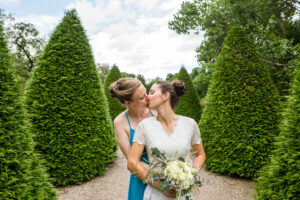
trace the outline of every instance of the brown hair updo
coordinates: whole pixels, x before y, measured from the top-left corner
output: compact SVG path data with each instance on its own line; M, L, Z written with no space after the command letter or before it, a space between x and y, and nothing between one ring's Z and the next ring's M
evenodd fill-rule
M132 97L137 88L141 85L141 82L138 80L133 78L129 78L128 77L124 78L121 78L116 81L112 83L108 89L110 94L112 97L116 97L123 105L125 101L131 101L132 99Z
M184 86L184 83L178 80L173 80L172 82L166 81L158 81L154 84L158 84L160 87L162 94L164 94L167 92L171 93L170 94L170 103L173 110L177 107L179 101L179 97L183 96L185 94L186 90Z

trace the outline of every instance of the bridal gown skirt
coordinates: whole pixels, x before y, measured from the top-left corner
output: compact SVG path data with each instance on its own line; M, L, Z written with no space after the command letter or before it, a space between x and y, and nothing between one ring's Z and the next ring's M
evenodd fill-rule
M156 189L149 185L147 185L147 186L144 193L144 199L142 200L174 200L177 198L169 198L166 196L160 191ZM178 200L185 200L185 196L178 198Z

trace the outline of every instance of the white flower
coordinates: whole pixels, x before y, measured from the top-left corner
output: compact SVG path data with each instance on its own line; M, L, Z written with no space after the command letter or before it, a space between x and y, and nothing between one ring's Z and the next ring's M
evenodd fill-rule
M180 182L181 181L185 181L186 179L186 174L184 172L180 172L179 175Z
M191 185L188 181L184 181L186 182L183 182L183 189L188 189Z

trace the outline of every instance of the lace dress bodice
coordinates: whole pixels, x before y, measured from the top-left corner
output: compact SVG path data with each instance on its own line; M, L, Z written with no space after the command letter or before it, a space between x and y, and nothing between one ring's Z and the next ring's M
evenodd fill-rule
M187 158L189 155L190 150L192 145L196 144L200 144L201 138L199 128L195 120L194 119L179 115L179 118L174 128L173 133L166 132L164 128L158 120L154 117L145 119L138 124L133 140L134 143L145 144L148 157L150 163L154 160L151 152L151 148L154 147L158 148L160 151L165 153L168 158L174 160L180 157ZM156 191L151 198L153 200L166 200L171 199L164 196L160 191ZM148 188L148 184L144 196L144 200L149 199L146 194L151 190L152 195L154 188Z

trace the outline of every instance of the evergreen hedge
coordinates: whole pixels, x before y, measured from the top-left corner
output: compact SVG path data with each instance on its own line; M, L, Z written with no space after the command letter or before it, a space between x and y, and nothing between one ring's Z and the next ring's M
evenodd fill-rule
M285 199L294 200L299 199L300 195L300 59L298 59L295 78L291 88L291 95L287 101L286 108L283 113L283 119L280 125L280 134L277 139L275 145L275 149L270 163L261 169L256 188L257 195L255 199L260 200L271 199L269 200Z
M265 164L273 147L274 137L278 135L278 111L279 100L278 93L265 66L258 57L255 51L254 44L247 36L242 27L233 27L228 34L226 39L223 44L222 49L216 61L209 89L206 104L199 125L207 157L206 162L206 168L212 171L219 173L253 178L258 170Z
M71 184L78 184L90 179L95 176L104 174L107 164L111 162L115 157L116 143L113 132L112 124L109 114L107 103L99 75L97 72L92 53L87 37L75 10L71 10L66 12L63 19L53 32L49 41L44 50L43 54L38 63L28 87L26 102L31 124L31 132L35 133L36 137L34 138L37 143L37 149L40 151L47 162L50 174L54 181L55 185L61 186Z
M125 107L120 103L118 99L114 98L111 97L108 91L109 86L114 82L121 78L121 73L116 65L114 65L107 76L105 80L104 85L105 92L108 102L109 106L109 110L112 121L113 120L123 111L125 110Z
M0 24L0 199L27 199L46 200L56 199L56 194L44 167L42 162L34 150L34 143L31 134L26 129L26 121L22 101L20 88L15 78L15 71L11 64L11 59L5 38L4 37L3 28Z
M184 67L181 67L180 71L176 78L176 79L180 80L185 83L184 84L186 89L186 94L181 97L177 107L175 110L176 113L185 116L192 118L196 121L199 122L201 116L202 108L200 104L200 101L193 84L190 76Z

